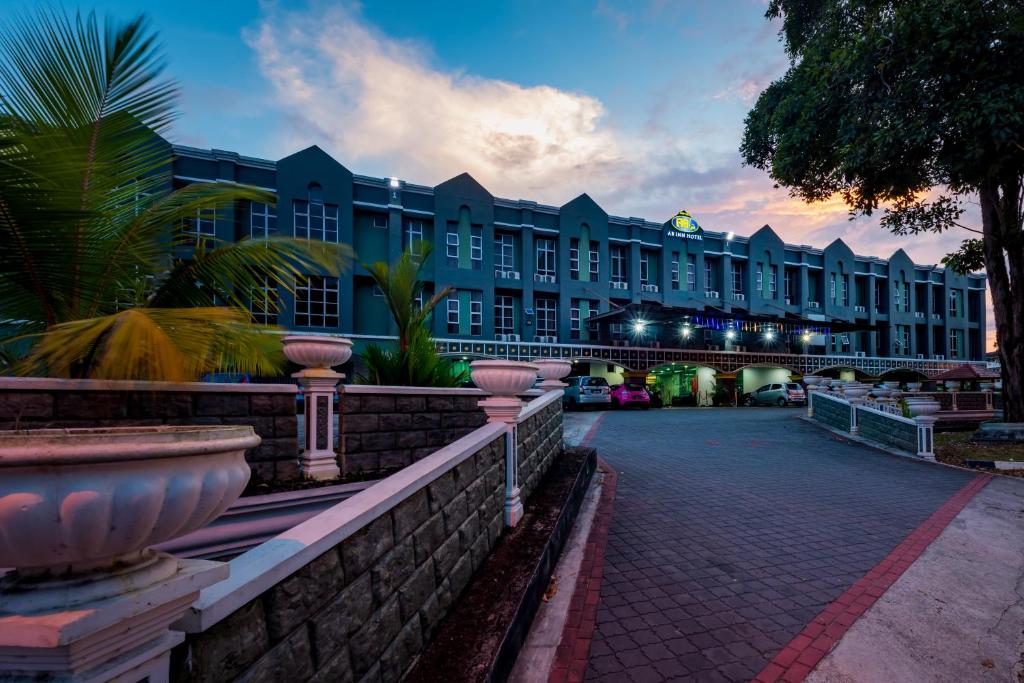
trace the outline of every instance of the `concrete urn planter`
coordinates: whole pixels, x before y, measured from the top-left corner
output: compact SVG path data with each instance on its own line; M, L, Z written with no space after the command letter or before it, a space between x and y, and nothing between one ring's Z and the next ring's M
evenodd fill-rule
M472 379L476 386L486 393L503 397L517 397L522 394L532 386L536 378L539 368L537 364L516 361L498 360L473 361L470 365Z
M909 411L913 417L928 416L940 411L941 407L937 401L927 397L909 397L904 399Z
M331 372L331 368L343 364L348 361L352 354L352 340L343 337L320 335L287 335L282 339L284 353L288 360L312 370L320 370L326 372Z
M908 382L906 386L907 386L907 390L911 392L915 392L920 391L922 384L921 382Z
M947 390L952 391L958 391L961 386L961 381L954 381L948 380L944 382Z
M869 388L866 386L858 384L854 385L851 383L845 387L844 395L849 399L860 399L867 395Z
M0 593L6 593L2 611L58 604L65 606L102 598L155 584L178 571L178 560L148 547L181 536L207 525L239 497L251 473L244 457L245 450L261 443L251 426L159 426L143 427L23 430L0 433L0 564L16 569L0 579Z
M564 359L537 359L532 362L539 368L538 372L542 380L538 387L547 390L554 390L561 389L568 385L560 380L572 371L572 365L571 361Z
M813 387L817 386L822 383L824 378L820 376L812 375L805 375L803 378L804 383L809 387Z

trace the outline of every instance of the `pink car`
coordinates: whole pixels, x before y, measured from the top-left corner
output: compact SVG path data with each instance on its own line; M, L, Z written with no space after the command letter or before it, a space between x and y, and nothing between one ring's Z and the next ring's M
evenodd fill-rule
M651 402L650 396L642 384L625 383L613 386L611 392L612 406L618 408L622 408L630 406L637 406L645 409L649 409Z

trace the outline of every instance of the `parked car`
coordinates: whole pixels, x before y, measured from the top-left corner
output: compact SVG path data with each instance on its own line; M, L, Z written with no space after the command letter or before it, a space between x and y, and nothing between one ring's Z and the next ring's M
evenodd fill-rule
M650 408L651 404L651 398L649 393L645 389L643 385L636 383L626 383L611 386L611 402L614 407L623 408L631 406L636 406L645 410Z
M805 405L807 396L799 383L776 383L763 385L747 396L745 402L746 406L767 405L776 405L780 407L790 405Z
M584 376L566 378L567 385L563 392L563 406L567 409L572 409L588 405L593 405L606 407L611 404L611 391L606 379L602 377Z

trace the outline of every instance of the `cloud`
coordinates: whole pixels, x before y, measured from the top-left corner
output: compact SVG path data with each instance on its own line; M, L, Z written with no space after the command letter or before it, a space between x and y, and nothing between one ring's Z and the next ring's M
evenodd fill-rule
M497 196L528 198L557 206L586 191L610 213L664 220L681 208L689 209L710 229L749 234L767 222L788 242L822 246L840 236L858 253L886 257L901 246L920 262L936 262L959 243L959 236L896 238L877 227L877 219L847 220L846 208L839 199L810 206L773 187L765 173L742 166L737 152L739 129L728 153L722 153L722 123L709 114L682 134L671 123L678 114L662 101L634 131L612 125L604 104L593 96L542 85L525 85L438 67L429 45L391 38L367 23L356 10L335 5L315 5L312 11L293 11L268 3L256 25L244 35L275 94L275 106L284 113L284 123L274 144L282 155L318 143L356 172L399 176L420 183L437 184L466 170ZM705 103L718 98L753 99L780 69L775 63L748 70L737 55L718 67L720 81L733 84L719 92L704 92ZM705 116L698 107L692 116Z

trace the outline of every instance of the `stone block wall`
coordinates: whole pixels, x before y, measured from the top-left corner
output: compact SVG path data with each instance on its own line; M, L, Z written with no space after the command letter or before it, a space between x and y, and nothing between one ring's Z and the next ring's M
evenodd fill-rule
M909 422L859 407L857 414L860 435L867 439L895 447L913 454L918 453L918 425Z
M531 415L517 426L517 441L519 457L519 466L518 479L523 499L528 499L556 456L560 453L563 445L563 424L562 403L560 397L537 412Z
M291 480L299 477L295 386L291 385L227 384L69 380L38 378L0 378L0 430L23 429L173 425L251 425L262 440L262 444L246 453L254 478L264 480Z
M401 388L383 387L340 387L338 406L339 418L338 454L343 473L374 472L404 467L475 430L486 422L486 415L476 404L484 397L481 392L461 390L425 390L417 394L415 388Z
M849 432L851 427L850 416L850 407L846 402L841 402L823 394L813 393L813 418L835 428Z
M336 545L203 632L190 634L172 653L172 680L200 683L227 681L399 681L428 643L452 605L496 543L503 529L502 508L504 493L504 433L493 429L489 440L458 465L409 494Z

